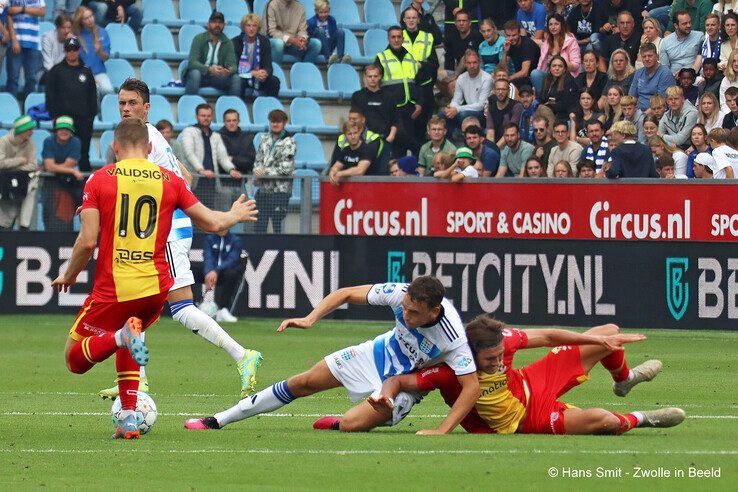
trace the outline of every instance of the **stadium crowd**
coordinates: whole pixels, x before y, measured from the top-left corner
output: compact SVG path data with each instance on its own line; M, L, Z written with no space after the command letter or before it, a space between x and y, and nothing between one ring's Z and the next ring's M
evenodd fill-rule
M731 0L563 0L442 0L444 20L438 23L423 1L413 0L400 13L399 24L387 28L387 46L362 70L364 87L350 95L350 107L324 172L335 185L347 177L363 175L424 176L461 181L482 177L733 178L738 170L738 41L738 15ZM40 194L55 219L68 224L79 201L83 174L90 171L89 150L101 98L115 91L104 62L112 55L106 27L111 22L128 24L135 32L141 29L142 8L131 0L0 0L0 62L7 73L6 91L23 101L28 94L45 91L45 110L30 115L34 119L51 119L54 133L43 142L42 162L37 162L29 115L22 114L0 141L0 228L30 227L29 203L37 199L38 178L27 173L38 169L54 174L60 185ZM249 102L260 96L280 96L280 82L272 66L301 61L327 66L353 63L346 49L346 28L334 19L329 0L315 0L313 13L297 0L268 0L262 18L254 12L242 17L239 36L226 36L224 14L214 9L207 20L207 30L193 38L181 85L189 95L207 86ZM297 144L289 129L289 116L279 109L269 113L269 130L260 141L240 128L239 112L229 107L222 116L225 126L216 132L210 127L216 112L210 103L195 108L196 123L175 139L172 121L153 121L171 143L175 155L199 180L192 188L206 200L237 186L244 174L263 179L259 230L265 230L270 218L274 232L280 230L291 194ZM55 17L55 29L39 36L39 23L50 9ZM108 161L114 157L108 147L101 152ZM26 82L19 86L22 67Z

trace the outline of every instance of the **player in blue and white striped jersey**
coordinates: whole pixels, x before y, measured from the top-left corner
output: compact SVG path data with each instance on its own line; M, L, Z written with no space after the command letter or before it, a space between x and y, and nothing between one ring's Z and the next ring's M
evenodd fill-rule
M451 302L444 297L444 287L436 277L418 277L410 284L389 283L342 288L325 297L307 317L284 320L277 331L283 331L289 327L306 329L344 303L389 306L394 314L395 324L393 329L366 342L339 350L329 355L306 372L277 383L248 398L242 400L231 408L210 417L188 420L184 426L189 429L218 429L230 423L278 409L297 398L341 386L346 388L352 401L358 401L374 393L379 394L384 380L393 375L406 374L442 361L454 370L462 387L461 395L438 428L419 432L429 434L450 433L473 406L479 394L474 358L468 345L463 324L458 313ZM402 393L395 398L392 409L374 408L365 401L349 410L341 419L336 419L330 427L345 431L366 431L381 425L395 425L407 415L413 405L422 399L422 394Z

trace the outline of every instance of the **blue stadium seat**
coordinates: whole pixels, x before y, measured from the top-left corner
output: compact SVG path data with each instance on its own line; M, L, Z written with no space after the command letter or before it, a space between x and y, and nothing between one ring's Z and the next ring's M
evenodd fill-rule
M93 126L95 130L108 130L113 128L121 119L118 104L118 96L115 94L106 94L101 101L101 118L95 120Z
M43 144L46 138L50 137L52 135L49 131L42 129L35 129L31 137L33 141L36 148L37 157L39 166L43 164L42 160L42 156Z
M159 94L167 96L180 96L184 94L184 87L169 87L165 86L174 78L170 67L165 61L156 59L144 60L140 68L141 78L149 87L151 94Z
M362 55L359 45L358 41L355 35L351 30L346 29L344 30L345 36L345 53L350 55L352 58L352 63L361 65L370 63L374 60L372 58Z
M289 205L296 206L300 205L302 197L302 186L303 178L312 177L311 190L311 201L312 205L317 205L319 202L319 196L320 186L319 175L314 169L295 169L293 176L293 181L292 194L289 200Z
M252 107L254 124L258 126L263 130L267 130L269 125L268 119L268 115L272 110L277 109L284 110L282 103L276 98L268 96L260 96L255 99Z
M402 0L400 8L400 13L401 13L407 8L411 6L412 2L412 0ZM429 12L430 10L430 5L427 0L422 3L422 7L425 12Z
M324 155L324 151L321 143L317 136L311 133L299 133L294 135L296 146L296 154L295 159L296 163L296 167L314 169L320 172L326 167L327 163Z
M299 0L299 3L302 3L305 8L306 14L306 18L308 19L314 15L315 15L315 11L314 0Z
M106 130L101 134L99 142L100 146L100 156L103 163L102 165L109 164L106 162L104 162L108 147L112 144L114 137L114 132L111 130Z
M299 97L294 99L290 105L291 122L293 126L300 127L305 132L324 134L338 134L339 130L338 126L326 125L324 121L322 112L319 105L314 99L306 97Z
M135 78L135 73L133 68L127 60L111 58L105 61L105 68L113 86L116 91L120 88L121 84L128 78Z
M192 24L183 26L179 31L178 38L178 42L179 52L185 55L185 58L189 56L189 53L193 38L198 34L205 32L205 27L198 25Z
M180 19L186 22L199 23L197 24L207 23L212 10L209 0L180 0L179 5ZM233 2L236 0L231 0L229 1Z
M39 39L44 34L49 31L55 30L55 26L54 23L47 21L43 21L39 23Z
M365 0L364 6L365 22L375 26L373 27L388 28L394 25L398 24L397 15L395 11L395 8L391 0Z
M338 25L351 30L364 30L372 26L364 24L360 19L358 9L355 2L352 0L337 0L331 3L331 14L336 20Z
M178 122L175 126L175 130L180 131L186 127L196 124L196 113L195 109L197 105L201 104L206 102L204 98L198 95L184 95L178 100L177 105Z
M240 23L243 16L248 14L249 12L248 6L245 0L217 0L216 5L216 9L224 14L225 19L228 24L232 24L236 26L240 26Z
M354 67L348 64L334 64L329 67L327 72L328 88L333 91L338 92L341 98L350 99L353 92L361 89L358 72Z
M284 72L280 66L276 62L272 62L273 74L276 77L280 80L280 85L279 96L285 98L290 98L297 97L301 95L301 91L290 89L286 81L286 78Z
M90 141L88 153L88 157L92 168L99 168L105 165L104 153L101 157L101 153L98 148L99 140L97 143L95 138Z
M0 93L0 124L6 128L12 128L14 120L20 116L21 114L18 102L14 96L9 93L2 92L4 93Z
M255 150L258 150L259 144L260 146L261 141L266 134L265 132L256 132L252 140Z
M269 0L254 0L253 5L253 12L257 14L262 19L262 23L265 19L265 11L267 4Z
M223 123L223 113L229 109L234 109L239 113L240 121L240 127L246 131L258 131L262 129L262 127L252 124L248 110L245 103L241 98L234 96L221 96L216 100L215 109L215 120L219 123Z
M111 22L106 27L111 43L111 51L110 56L116 58L123 58L137 60L143 60L152 57L152 53L139 50L135 35L132 29L126 24L122 24Z
M187 22L183 21L176 17L173 5L173 2L158 0L143 0L143 24L146 25L154 23L159 23L169 27L180 27Z
M232 39L237 36L241 34L242 31L238 25L226 25L223 31L226 36L230 39ZM238 59L238 57L240 53L236 55Z
M181 60L186 58L187 56L176 49L172 35L168 27L161 24L148 24L143 27L141 34L142 50L152 52L154 57L158 59L175 60Z
M293 64L290 70L291 90L299 91L301 96L320 98L337 98L340 94L336 91L329 91L325 89L321 73L314 63L298 62Z
M23 105L24 113L28 113L29 108L45 102L45 93L41 92L32 92L27 95Z
M372 62L375 59L377 54L385 50L388 45L388 34L386 30L380 29L370 29L365 32L363 40L364 54L367 57L371 58Z
M173 125L177 130L177 122L175 121L171 106L168 100L163 95L157 94L151 96L150 100L151 106L149 112L149 121L153 126L162 119L166 119L173 123ZM193 119L194 117L194 110L193 112Z

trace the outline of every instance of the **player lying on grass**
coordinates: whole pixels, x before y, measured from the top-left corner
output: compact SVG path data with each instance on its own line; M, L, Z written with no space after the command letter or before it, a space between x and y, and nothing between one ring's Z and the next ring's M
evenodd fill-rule
M444 361L458 384L459 392L447 416L436 429L418 432L426 434L448 433L456 427L473 406L479 395L479 385L472 353L467 343L464 328L459 315L451 302L444 297L444 287L436 277L418 277L410 285L389 283L342 288L325 297L306 318L284 320L278 328L280 332L289 327L306 329L344 303L381 305L391 307L396 323L392 330L363 343L334 352L306 372L277 383L241 401L233 407L210 417L188 420L184 426L189 429L218 429L230 423L279 409L295 399L341 386L345 387L352 401L358 401L381 389L383 379L398 374L404 374ZM349 410L340 423L340 431L366 431L381 425L394 425L404 418L410 410L423 397L417 392L399 392L395 398L393 408L374 408L365 401Z
M244 194L235 201L229 213L212 211L200 203L179 176L146 160L151 148L147 127L141 119L127 118L115 128L113 145L120 162L105 166L90 177L85 185L81 210L81 227L66 270L51 283L61 291L68 291L93 255L99 235L100 241L92 292L87 298L71 328L65 349L66 365L71 372L81 374L115 354L118 386L123 409L114 438L139 438L135 413L140 367L148 364L149 354L140 334L159 318L173 280L165 255L166 241L171 228L173 211L179 207L201 228L210 232L224 231L241 221L256 221L255 201L246 201Z
M470 433L585 434L621 434L636 427L669 427L680 424L685 417L683 409L671 408L622 414L599 408L578 409L557 400L569 390L589 378L589 372L599 362L610 372L614 380L613 391L617 396L625 396L636 384L652 380L663 367L659 360L649 360L630 370L625 360L623 344L645 340L643 335L621 333L616 325L610 324L593 328L582 334L558 329L524 330L513 329L487 315L481 315L468 324L466 331L470 346L475 355L482 395L460 425ZM401 391L428 391L439 388L445 401L450 405L457 399L458 388L445 365L438 365L415 373L391 377L385 381L381 394L369 396L369 403L378 408L392 409L394 396ZM512 367L516 350L538 347L556 347L541 359L519 370ZM339 418L324 417L315 422L315 428L336 428Z

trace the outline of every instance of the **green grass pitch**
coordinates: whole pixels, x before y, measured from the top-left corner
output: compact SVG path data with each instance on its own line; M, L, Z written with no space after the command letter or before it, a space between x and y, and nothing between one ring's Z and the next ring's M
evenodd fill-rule
M0 489L50 488L106 489L128 487L139 489L378 490L493 490L499 488L569 490L578 486L590 489L652 489L656 486L673 490L736 490L738 486L738 332L644 330L649 340L628 347L627 356L631 367L649 358L661 358L665 369L655 381L635 388L625 400L612 395L610 377L602 367L595 367L590 381L570 392L563 401L582 407L599 406L621 412L675 405L685 409L689 419L674 429L639 429L622 436L473 436L458 430L449 436L416 436L416 430L435 427L448 410L438 395L432 394L399 426L355 435L313 431L310 424L321 415L342 413L351 405L341 389L302 399L272 414L237 423L221 431L193 432L182 429L185 418L212 414L238 401L239 384L236 370L228 356L167 318L153 327L147 338L152 358L147 370L160 418L151 433L134 442L111 441L110 402L99 399L96 391L113 383L115 366L109 360L81 376L66 372L62 352L72 316L0 316L0 351L3 371L0 384ZM253 320L226 327L243 345L261 350L267 358L259 374L258 389L309 368L328 352L369 339L391 327L391 322L323 322L309 330L276 334L277 320ZM543 349L519 352L516 366L543 356ZM689 477L690 469L720 473L719 478ZM660 477L637 477L639 467Z

